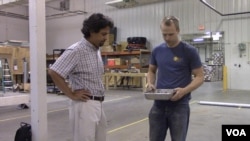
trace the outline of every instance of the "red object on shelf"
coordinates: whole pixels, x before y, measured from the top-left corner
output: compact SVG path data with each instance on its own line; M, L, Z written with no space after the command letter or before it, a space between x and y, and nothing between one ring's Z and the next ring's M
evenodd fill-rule
M108 66L115 66L115 59L108 59Z

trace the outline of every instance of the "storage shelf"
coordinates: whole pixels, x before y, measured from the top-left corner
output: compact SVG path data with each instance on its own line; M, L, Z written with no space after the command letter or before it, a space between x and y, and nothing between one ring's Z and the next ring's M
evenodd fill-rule
M141 70L142 66L145 66L145 55L147 55L146 59L147 57L148 59L151 52L149 50L145 50L141 49L141 50L126 51L118 52L101 52L102 57L104 61L105 66L105 69L129 69L129 67L134 67ZM127 65L123 63L121 64L110 66L107 65L107 61L108 59L112 59L114 58L126 58L126 60L129 60ZM130 61L132 57L137 58L139 58L140 63L130 63Z
M105 68L116 69L128 69L128 66L126 65L121 65L107 66L106 64ZM141 68L140 64L135 64L131 65L139 69L140 68Z
M151 52L148 50L136 50L132 51L130 53L130 51L116 52L101 52L101 55L104 56L116 56L121 55L119 56L126 55L140 55L142 53L150 54Z
M102 52L102 54L101 52L102 56L108 55L106 56L115 56L120 55L118 56L127 55L138 55L141 53L138 51L135 51L131 52Z

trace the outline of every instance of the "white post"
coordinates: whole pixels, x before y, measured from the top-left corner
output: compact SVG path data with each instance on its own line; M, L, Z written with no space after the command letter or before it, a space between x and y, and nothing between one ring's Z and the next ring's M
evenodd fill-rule
M45 58L46 52L46 46L45 23L45 0L29 0L29 23L30 51L30 61L31 89L31 114L32 136L32 140L35 141L47 141L48 134L47 129L47 104L46 100L47 96L46 89L46 56Z

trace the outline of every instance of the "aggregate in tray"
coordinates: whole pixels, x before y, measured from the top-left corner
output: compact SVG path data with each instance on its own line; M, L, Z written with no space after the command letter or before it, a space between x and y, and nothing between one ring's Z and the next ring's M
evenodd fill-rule
M168 100L173 96L174 92L174 90L172 89L155 89L157 90L145 92L144 94L146 99L153 100Z

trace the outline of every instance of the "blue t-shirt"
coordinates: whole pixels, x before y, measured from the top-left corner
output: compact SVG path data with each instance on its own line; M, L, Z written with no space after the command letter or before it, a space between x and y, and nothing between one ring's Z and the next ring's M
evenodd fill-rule
M199 55L195 47L192 46L186 43L181 41L177 46L173 48L169 48L166 43L164 43L154 48L151 55L151 59L150 64L157 66L157 75L156 88L159 89L173 89L179 87L184 87L188 85L192 80L192 76L191 72L193 68L194 69L201 67L202 65ZM191 97L189 93L186 96L182 98L179 102L184 103L188 102Z

